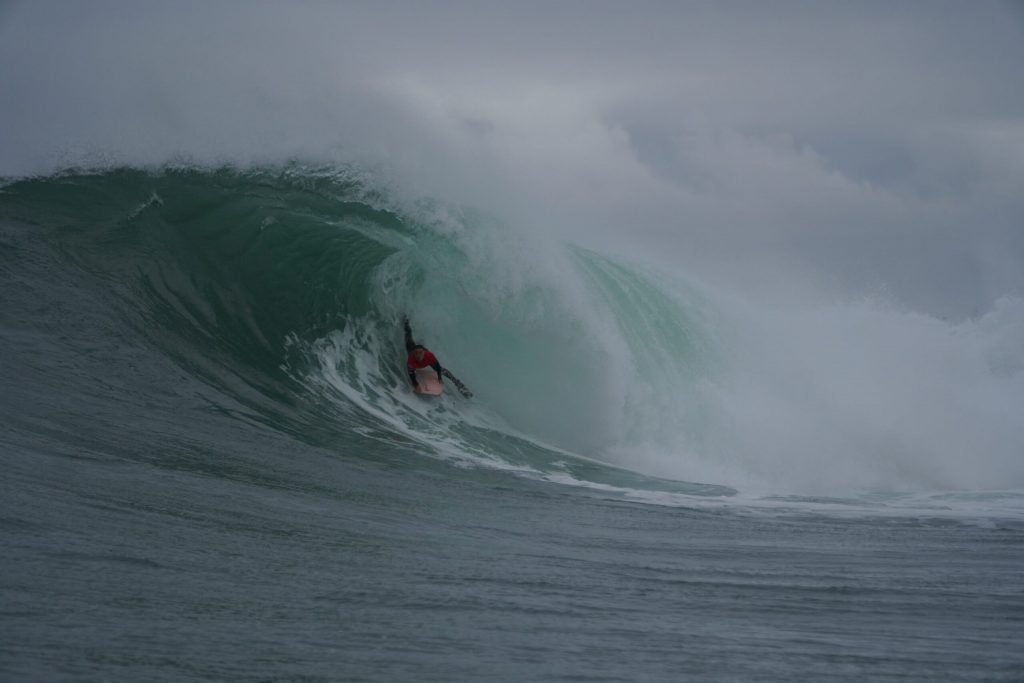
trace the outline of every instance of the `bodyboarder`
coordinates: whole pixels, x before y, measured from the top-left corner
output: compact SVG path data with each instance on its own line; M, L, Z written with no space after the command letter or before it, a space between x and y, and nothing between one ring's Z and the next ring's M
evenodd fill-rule
M420 389L415 370L424 368L429 366L437 372L439 383L443 384L442 367L434 354L423 346L413 340L408 318L403 317L404 338L406 350L408 354L406 364L408 373L414 392L419 393Z
M412 336L411 328L407 316L402 317L405 347L408 354L406 362L407 371L414 393L420 393L420 387L416 375L416 371L423 368L430 367L437 372L439 383L443 385L443 377L450 379L460 393L466 398L471 398L473 395L464 384L447 369L442 367L434 354L424 346L415 342Z

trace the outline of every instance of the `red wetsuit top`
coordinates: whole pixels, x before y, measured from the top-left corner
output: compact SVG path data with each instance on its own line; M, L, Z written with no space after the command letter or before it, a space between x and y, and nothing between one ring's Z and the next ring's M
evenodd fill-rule
M424 349L423 360L417 361L415 357L414 352L409 354L407 358L407 367L410 379L414 386L418 386L418 382L416 378L416 370L427 367L432 367L439 375L439 381L442 369L435 355L428 350Z

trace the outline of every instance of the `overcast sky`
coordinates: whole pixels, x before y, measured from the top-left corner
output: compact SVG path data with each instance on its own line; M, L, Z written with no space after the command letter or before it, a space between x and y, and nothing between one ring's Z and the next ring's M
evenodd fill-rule
M504 218L560 231L570 237L621 247L753 286L773 272L792 271L837 292L888 292L906 305L946 316L981 314L997 296L1024 292L1024 5L1018 2L917 2L520 2L510 3L0 2L0 175L39 173L74 164L158 164L171 159L248 162L299 158L383 165L411 192L478 206Z

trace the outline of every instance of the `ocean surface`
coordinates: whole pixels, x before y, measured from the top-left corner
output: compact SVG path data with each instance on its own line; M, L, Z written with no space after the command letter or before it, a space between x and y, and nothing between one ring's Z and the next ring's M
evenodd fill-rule
M982 319L948 323L861 301L824 311L767 312L679 275L655 272L615 255L534 237L474 210L401 197L362 172L288 164L257 168L109 168L6 181L0 195L0 681L1024 681L1024 511L1020 302L1008 300ZM408 313L416 337L476 394L422 400L406 387L400 322Z

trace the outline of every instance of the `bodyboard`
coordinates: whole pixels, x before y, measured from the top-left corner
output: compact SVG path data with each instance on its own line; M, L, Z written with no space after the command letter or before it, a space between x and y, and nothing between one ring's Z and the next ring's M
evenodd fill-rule
M430 367L416 369L416 376L419 386L419 391L415 392L421 395L435 396L440 395L443 391L444 385L438 381L437 371Z

